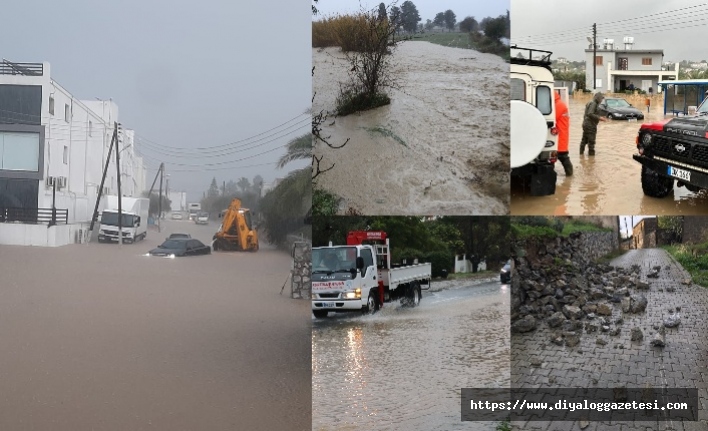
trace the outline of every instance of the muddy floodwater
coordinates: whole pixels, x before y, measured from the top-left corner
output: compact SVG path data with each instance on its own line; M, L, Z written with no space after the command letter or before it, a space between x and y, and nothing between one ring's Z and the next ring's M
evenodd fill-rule
M330 313L330 318L313 320L312 346L313 430L371 430L390 429L413 430L494 430L497 424L490 422L460 422L460 389L464 387L502 388L510 386L509 288L496 282L429 293L424 291L420 306L412 309L402 308L396 303L390 304L373 316Z
M390 105L343 117L330 117L323 125L322 136L329 136L332 144L339 145L349 139L349 144L336 151L319 142L315 147L315 155L324 157L320 168L325 169L334 164L334 168L317 178L317 187L332 192L344 198L339 211L346 212L350 208L368 215L438 214L443 215L508 215L509 159L509 97L508 64L498 56L423 42L404 41L394 52L392 72L400 82L401 90L386 90L393 100ZM340 84L348 82L349 65L339 48L313 49L314 87L313 112L333 112Z
M172 232L185 232L207 243L219 225L198 226L190 222L166 222L162 234L150 230L146 241L123 245L91 243L54 248L0 246L0 421L0 430L300 430L311 430L311 322L308 303L279 293L292 263L289 255L263 243L258 253L216 253L212 255L169 259L142 256Z
M704 214L708 208L708 194L704 191L693 193L684 188L675 187L669 196L660 199L644 196L640 179L641 165L632 158L636 151L636 136L642 122L615 121L601 122L598 127L596 155L592 157L579 155L579 146L582 135L582 121L585 105L589 99L588 95L570 99L571 130L569 148L571 160L574 166L574 175L567 178L559 162L556 167L558 177L555 195L532 197L513 180L511 190L511 214L516 215L568 215L631 214L680 215ZM645 122L664 120L663 105L661 97L655 96L651 111L648 115L642 98L634 97L628 101L645 112Z

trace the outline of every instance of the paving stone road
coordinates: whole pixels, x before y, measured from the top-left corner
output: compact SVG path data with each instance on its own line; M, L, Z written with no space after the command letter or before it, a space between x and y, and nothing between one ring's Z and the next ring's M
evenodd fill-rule
M649 291L642 291L648 299L647 312L638 314L623 314L619 304L614 305L612 319L624 317L619 336L611 336L606 333L582 333L580 344L572 348L551 343L551 331L544 322L534 332L512 335L511 346L512 386L534 388L552 387L561 388L593 388L642 387L648 384L656 388L699 388L699 422L590 422L586 428L581 428L579 422L512 422L512 429L535 430L643 430L708 430L708 289L694 284L686 285L681 282L691 277L668 253L660 249L641 249L630 251L610 262L614 266L628 268L634 265L641 265L641 279L651 284ZM681 308L681 324L675 328L666 328L666 346L662 349L649 345L656 332L654 325L662 323L677 307ZM634 326L640 328L645 336L642 341L631 341L631 330ZM657 278L646 278L652 267L662 266ZM596 344L598 338L608 341L606 345Z

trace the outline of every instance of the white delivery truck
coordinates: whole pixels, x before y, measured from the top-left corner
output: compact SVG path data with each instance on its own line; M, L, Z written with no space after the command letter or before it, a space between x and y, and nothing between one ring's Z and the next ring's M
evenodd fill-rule
M408 265L392 265L389 250L389 241L385 232L379 231L353 231L348 234L347 245L316 247L312 249L312 310L315 317L324 318L331 312L344 312L361 311L365 313L373 313L385 303L400 299L402 304L414 307L418 305L422 297L421 290L429 289L432 270L431 263L424 263ZM428 285L425 289L421 285Z
M201 212L201 204L199 203L189 203L188 206L188 214L189 220L195 220L196 217L199 212Z
M140 198L122 197L121 207L122 213L121 225L124 242L129 243L144 239L147 235L148 219L150 200L146 198ZM106 206L101 215L98 238L99 242L119 242L118 230L119 228L118 205L118 196L106 195Z

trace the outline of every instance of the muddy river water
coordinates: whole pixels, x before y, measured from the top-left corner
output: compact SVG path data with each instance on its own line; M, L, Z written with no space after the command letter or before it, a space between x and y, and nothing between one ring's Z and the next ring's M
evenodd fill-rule
M637 152L635 141L641 122L610 121L599 124L595 157L579 156L579 145L582 135L582 121L585 105L589 100L589 96L577 96L576 100L571 97L569 105L571 120L570 142L569 147L571 160L575 171L573 177L566 177L560 164L555 167L558 176L555 196L531 197L513 180L511 191L511 213L515 215L552 215L649 214L653 215L704 214L708 208L708 195L705 191L693 193L684 188L675 187L671 195L661 199L648 197L643 194L640 181L641 165L631 157ZM662 98L654 96L651 112L647 114L646 108L639 97L633 97L629 102L645 112L645 122L664 120Z
M509 348L509 289L497 281L470 287L465 287L432 293L424 292L419 308L407 309L390 304L374 316L362 316L358 313L333 315L325 319L313 321L312 346L313 430L403 429L410 430L495 430L496 423L489 422L460 422L460 387L508 387L510 383Z
M351 208L368 215L409 215L413 214L468 215L508 215L509 117L509 99L508 64L499 57L467 49L454 48L417 41L407 41L397 47L392 58L394 65L392 70L399 82L401 89L387 91L392 100L392 104L372 110L339 118L330 117L323 125L322 136L330 136L330 142L337 146L349 138L349 143L341 149L333 150L321 143L315 144L315 155L323 156L322 169L336 165L317 179L317 187L333 192L343 198L340 211L344 212ZM339 48L313 49L314 89L313 112L333 112L341 83L347 83L350 66Z

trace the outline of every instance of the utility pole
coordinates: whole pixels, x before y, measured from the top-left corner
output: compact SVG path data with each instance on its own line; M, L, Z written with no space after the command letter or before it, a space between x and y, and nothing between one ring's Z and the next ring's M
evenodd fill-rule
M222 196L225 196L225 181L223 181L222 190Z
M594 23L592 27L593 35L593 85L593 89L596 89L596 85L597 81L596 79L597 51L597 42L596 38L597 34L597 30L596 23Z
M122 220L122 202L121 181L120 168L119 145L116 145L116 161L117 183L118 207L118 226L119 244L122 245L123 243ZM118 133L118 123L114 121L114 129L117 136Z
M160 167L160 187L159 191L158 210L158 232L161 232L161 228L162 208L162 194L163 186L164 166L164 162Z
M92 219L90 225L89 231L93 231L94 224L98 216L98 209L100 201L104 188L105 181L111 157L111 153L114 145L117 139L117 130L114 129L114 131L109 148L108 154L103 172L102 178L97 195L95 207Z

